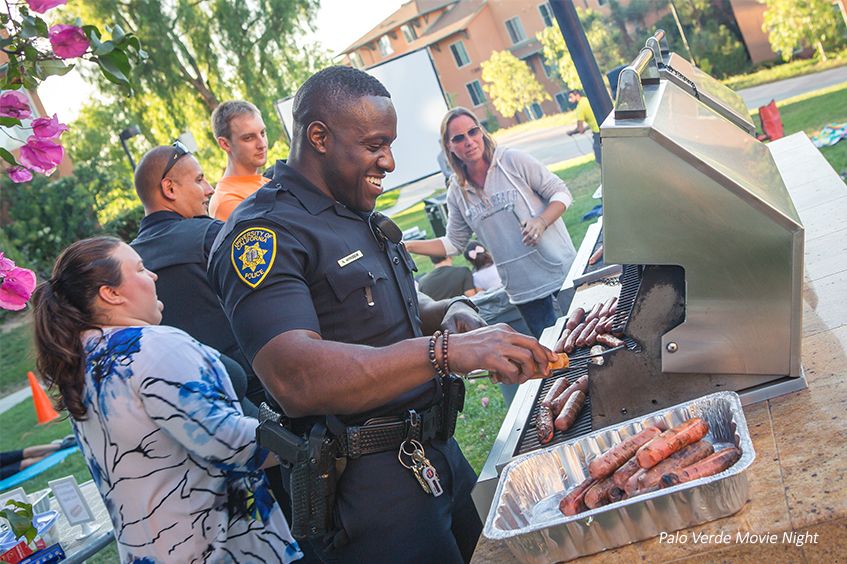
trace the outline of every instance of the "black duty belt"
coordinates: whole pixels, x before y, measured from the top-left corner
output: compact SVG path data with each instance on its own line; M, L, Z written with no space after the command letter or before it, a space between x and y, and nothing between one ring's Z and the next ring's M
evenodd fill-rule
M440 403L419 413L414 411L409 411L405 419L399 416L391 416L372 419L360 426L348 426L338 438L340 449L339 455L355 459L363 455L371 454L399 449L401 444L406 440L415 440L422 443L432 439L441 430L442 420L442 407Z

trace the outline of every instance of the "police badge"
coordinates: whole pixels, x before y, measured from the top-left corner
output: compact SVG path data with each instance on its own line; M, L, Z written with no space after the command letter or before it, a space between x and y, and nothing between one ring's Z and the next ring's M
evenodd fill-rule
M275 233L270 229L255 227L245 230L237 236L232 245L231 260L239 277L251 288L256 288L262 281L269 271L274 261L276 250Z

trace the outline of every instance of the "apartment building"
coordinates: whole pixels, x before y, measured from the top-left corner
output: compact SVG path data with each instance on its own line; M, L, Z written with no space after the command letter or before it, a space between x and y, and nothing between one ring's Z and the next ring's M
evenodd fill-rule
M502 128L518 123L513 116L503 116L495 109L483 87L480 64L489 59L493 51L507 50L530 66L536 78L552 98L528 109L521 121L561 112L567 106L567 93L552 75L552 69L545 63L542 46L535 34L556 23L549 2L536 0L411 0L343 51L344 62L359 68L368 68L419 49L428 48L445 94L453 105L471 109L483 123L494 117ZM608 12L608 0L576 0L576 6Z

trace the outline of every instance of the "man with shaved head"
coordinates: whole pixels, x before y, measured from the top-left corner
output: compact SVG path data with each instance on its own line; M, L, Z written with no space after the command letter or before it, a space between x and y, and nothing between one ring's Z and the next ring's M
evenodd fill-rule
M140 223L138 237L130 244L142 258L147 268L157 274L157 295L165 306L161 324L181 328L198 341L213 348L238 363L246 375L224 359L240 399L245 395L258 401L264 396L263 389L239 347L226 317L206 277L206 264L212 244L224 223L208 216L207 205L213 192L197 159L180 142L170 146L155 147L143 156L135 172L135 188L146 214ZM251 401L241 401L246 414L255 416L258 410Z

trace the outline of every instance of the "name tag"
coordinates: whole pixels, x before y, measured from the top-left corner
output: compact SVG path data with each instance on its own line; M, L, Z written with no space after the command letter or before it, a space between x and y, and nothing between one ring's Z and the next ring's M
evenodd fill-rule
M349 255L340 259L337 261L340 267L343 267L348 264L358 259L363 257L363 253L359 250Z

